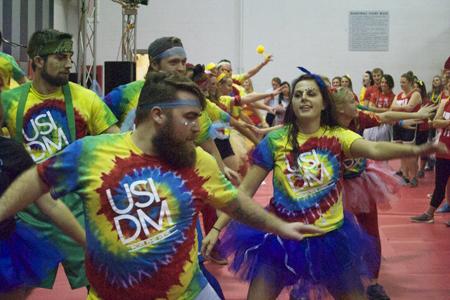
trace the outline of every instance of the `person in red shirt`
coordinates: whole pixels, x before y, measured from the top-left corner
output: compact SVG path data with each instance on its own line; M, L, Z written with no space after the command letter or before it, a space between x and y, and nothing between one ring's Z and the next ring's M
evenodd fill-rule
M379 207L386 209L390 207L389 202L397 199L400 183L390 170L385 163L376 162L359 158L347 158L345 161L343 175L344 179L343 184L343 201L345 209L355 214L359 224L367 233L373 237L376 243L377 257L381 257L381 244L378 226L378 216L377 212ZM352 99L350 91L340 90L332 94L335 117L339 126L349 129L357 133L361 133L365 130L377 127L384 123L410 118L427 119L432 112L432 107L426 107L415 113L397 112L388 112L376 113L358 110L356 104ZM372 261L367 259L369 270L374 276L369 285L366 292L369 299L389 299L382 286L377 283L379 273L381 264L381 260ZM387 148L389 143L385 143Z
M359 101L361 105L364 105L364 98L367 88L373 85L374 83L372 75L372 72L367 70L364 74L363 76L362 85L363 85L360 91L359 96Z
M427 97L430 101L431 103L439 105L441 101L442 93L444 87L442 79L443 78L439 75L435 75L433 78L431 91L428 92ZM434 157L430 157L430 159L428 160L424 169L426 171L431 171L434 169L435 161ZM436 129L432 128L430 128L430 139L434 139L436 135ZM447 206L450 212L450 206L447 205Z
M355 102L358 103L358 96L354 93L353 88L351 77L348 75L343 75L341 78L341 87L347 88L352 92Z
M445 75L444 77L440 77L442 84L442 88L438 98L440 104L444 101L449 101L450 97L450 82ZM449 182L446 187L447 193L447 202L440 208L435 212L438 212L445 213L450 212L450 182ZM445 74L445 69L443 73ZM450 69L450 66L447 67Z
M394 86L394 81L391 75L387 74L384 74L381 80L380 86L381 92L372 94L369 104L369 110L378 113L382 113L390 110L390 107L395 96L392 90ZM392 138L392 124L382 124L376 127L368 128L364 131L364 138L374 141L390 141Z
M380 93L376 93L371 95L371 100L370 98L369 105L370 111L377 112L384 112L389 110L395 97L395 95L392 90L394 87L394 81L391 75L387 74L384 74L380 82Z
M337 88L341 87L341 77L339 76L337 76L333 78L332 81L332 87Z
M434 223L434 213L444 199L446 187L450 177L450 153L442 153L440 154L436 154L435 181L435 186L430 203L426 211L422 214L417 216L411 217L411 222L424 223ZM434 119L431 123L434 128L439 128L442 130L439 137L439 142L440 142L446 145L447 149L450 149L450 100L445 98L441 103ZM450 220L445 224L450 228Z
M395 98L391 106L391 110L395 111L412 112L418 111L422 104L422 98L419 92L413 88L414 80L414 73L410 71L401 76L400 83L402 91ZM405 183L412 187L416 187L418 184L417 176L418 168L417 157L411 157L407 158L401 159L401 169L397 174L403 177ZM414 144L416 140L416 129L406 129L398 125L394 125L393 132L393 140L401 143Z
M384 74L383 70L380 68L374 68L372 72L372 76L375 83L371 86L367 87L364 97L364 101L363 105L368 106L370 99L380 92L380 88L381 80Z
M423 122L425 123L418 124L417 128L416 139L416 145L420 145L425 143L429 140L430 132L430 127L428 126L428 122ZM423 100L422 102L422 106L431 104L431 100L427 97L427 93L425 83L421 80L416 80L414 84L414 88L420 93ZM428 156L420 156L419 170L416 177L423 178L425 174L425 166L429 158Z

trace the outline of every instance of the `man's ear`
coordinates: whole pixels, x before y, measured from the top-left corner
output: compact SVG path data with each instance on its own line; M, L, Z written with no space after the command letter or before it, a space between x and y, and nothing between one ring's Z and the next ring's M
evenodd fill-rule
M33 62L37 67L42 68L44 67L45 61L43 57L39 56L35 56L33 59Z
M162 125L165 121L168 118L160 107L154 107L149 113L149 114L153 121L160 125Z
M159 71L160 69L160 67L158 63L155 62L157 61L151 61L150 64L151 64L152 70L154 70Z

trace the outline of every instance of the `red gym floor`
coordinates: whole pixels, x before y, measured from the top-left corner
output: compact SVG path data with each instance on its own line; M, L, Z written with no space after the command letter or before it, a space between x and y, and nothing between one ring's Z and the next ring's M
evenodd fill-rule
M442 223L450 218L450 214L436 214L435 224L414 224L409 221L410 216L423 212L428 203L427 194L432 192L434 181L434 173L426 173L425 178L421 179L418 188L403 187L401 200L397 203L393 203L390 211L380 212L380 230L382 239L383 257L380 281L393 300L421 300L425 299L440 300L450 299L450 229ZM29 299L35 300L69 300L86 299L86 289L71 290L62 269L60 270L53 290L35 289ZM247 286L239 282L228 272L227 268L209 264L208 267L216 276L223 288L226 298L231 300L246 299ZM268 199L272 189L269 179L266 184L262 185L255 198L262 204ZM288 299L287 293L283 293L278 299Z

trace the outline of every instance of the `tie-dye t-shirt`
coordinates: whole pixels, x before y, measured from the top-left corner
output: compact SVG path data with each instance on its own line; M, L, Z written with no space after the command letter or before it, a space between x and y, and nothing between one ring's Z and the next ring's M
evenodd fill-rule
M71 142L70 131L66 113L66 107L63 94L62 89L50 94L45 95L41 94L31 86L25 106L23 120L23 140L25 147L32 157L35 162L40 162L66 147ZM88 135L96 135L102 133L117 122L115 117L104 103L94 92L76 84L69 82L74 111L75 129L77 139ZM4 112L4 121L12 138L16 137L16 122L19 100L23 91L27 87L22 86L5 92L1 95Z
M105 96L103 100L108 106L114 114L118 120L118 126L120 127L127 117L129 113L136 109L141 91L144 85L145 81L143 80L139 80L117 87ZM208 114L203 111L199 118L199 123L200 131L195 141L197 145L199 145L206 141L209 137L209 131L212 123L210 118Z
M219 98L219 107L233 117L238 119L240 115L242 108L240 101L240 96L222 96L220 97Z
M11 63L12 67L12 76L14 80L18 81L24 77L25 75L24 71L23 71L17 63L15 59L10 55L0 51L0 57L2 57L9 61Z
M352 131L338 127L334 128L320 128L316 133L307 135L299 133L297 140L300 154L297 160L297 167L294 163L294 156L292 150L292 146L288 141L288 128L286 126L268 134L256 147L252 156L253 163L269 171L273 169L273 181L274 193L269 205L269 209L284 220L292 222L297 221L315 225L327 232L337 229L343 223L342 189L342 164L345 156L349 156L351 144L362 137Z
M206 99L206 105L205 110L207 113L212 122L217 122L217 121L225 123L229 123L231 116L217 105L213 102L208 99Z
M372 112L358 110L358 116L350 123L349 129L359 134L362 134L364 130L369 128L376 127L381 125L381 121L378 115ZM346 158L344 161L344 179L349 179L357 177L362 174L365 170L367 165L367 159L363 158Z
M139 80L123 85L121 85L115 88L103 98L104 101L111 110L118 120L119 128L127 116L129 112L137 107L138 101L140 94L145 82L144 80Z
M243 83L247 78L246 73L242 73L240 74L232 74L232 78L233 82L237 85L242 85Z
M222 174L213 158L198 147L196 151L197 156L195 168L174 169L157 157L144 154L132 141L131 132L119 134L108 134L92 137L87 137L72 144L61 152L38 165L38 172L43 181L49 186L52 196L56 198L69 193L76 193L84 202L86 221L87 248L85 265L87 276L93 290L101 299L194 299L207 283L198 267L198 248L196 232L197 212L205 202L217 208L225 206L237 198L237 191L233 186Z

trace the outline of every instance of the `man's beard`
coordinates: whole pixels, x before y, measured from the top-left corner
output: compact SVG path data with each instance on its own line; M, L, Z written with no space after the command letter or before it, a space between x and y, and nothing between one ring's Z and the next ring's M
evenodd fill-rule
M68 81L68 77L60 76L53 76L48 73L46 67L46 65L44 65L44 67L42 70L41 75L43 79L53 86L62 86L67 84L69 80Z
M196 152L194 147L185 142L176 141L173 137L173 133L172 118L170 117L167 122L152 139L153 144L159 157L163 159L168 164L175 168L189 168L195 166L196 156Z

